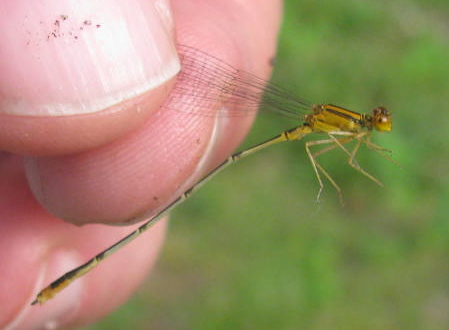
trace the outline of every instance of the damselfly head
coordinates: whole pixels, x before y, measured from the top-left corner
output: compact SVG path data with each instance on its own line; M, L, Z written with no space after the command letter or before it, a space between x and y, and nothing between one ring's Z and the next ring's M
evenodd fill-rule
M380 106L374 109L373 108L372 120L372 124L375 129L381 132L387 132L392 130L392 126L391 113L385 108Z

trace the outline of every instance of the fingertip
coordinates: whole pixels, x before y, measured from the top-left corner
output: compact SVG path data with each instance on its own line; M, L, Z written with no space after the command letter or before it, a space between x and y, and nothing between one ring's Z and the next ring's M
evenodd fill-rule
M0 149L16 154L40 156L50 156L72 154L90 150L99 147L117 139L141 127L145 122L160 106L174 83L173 79L154 89L134 98L122 102L100 112L89 114L74 116L48 117L31 117L0 115Z
M0 56L0 66L2 73L0 80L1 97L0 116L0 149L18 153L40 155L71 153L89 149L101 145L127 133L143 123L154 110L158 108L167 94L180 67L175 48L170 8L166 2L133 0L129 2L115 2L114 6L107 6L94 2L87 2L80 6L70 1L47 2L41 11L35 12L29 2L20 1L9 4L7 9L12 13L0 21L0 30L8 36L8 31L15 37L2 39L2 52Z
M28 158L26 168L31 187L37 198L52 214L77 224L93 222L112 223L134 221L159 210L177 194L208 172L233 151L243 139L248 131L256 112L249 116L221 117L216 120L211 116L192 115L191 111L183 112L182 107L203 100L194 99L198 92L193 90L192 94L169 97L168 102L174 100L174 104L169 104L150 119L142 127L131 134L110 144L87 153L62 157ZM251 19L238 21L230 32L222 27L229 26L230 19L238 10L230 3L219 3L225 10L207 5L203 7L195 6L193 2L184 1L174 6L175 17L178 23L178 39L181 44L200 48L204 54L210 54L237 68L266 77L270 71L269 60L274 52L276 29L263 36L256 28L265 23L269 27L277 27L276 10L266 22L261 18L270 6L264 1L264 10L251 11L249 4L245 9ZM240 31L244 35L251 34L255 36L250 44L239 35L234 35L235 31ZM219 99L214 106L221 106L227 102ZM182 91L182 81L178 81ZM167 112L168 108L177 110ZM215 90L212 95L220 94ZM190 84L195 85L195 78ZM252 2L253 7L258 4Z

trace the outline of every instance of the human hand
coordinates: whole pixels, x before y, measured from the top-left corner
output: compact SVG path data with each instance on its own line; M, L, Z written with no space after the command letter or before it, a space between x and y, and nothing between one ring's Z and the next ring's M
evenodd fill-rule
M0 165L0 213L2 266L0 270L1 327L14 326L18 328L71 327L89 323L105 315L124 302L144 279L157 257L165 233L165 222L158 223L146 236L133 242L42 306L29 306L37 291L60 275L84 262L128 233L135 227L110 227L102 225L72 226L96 223L123 223L161 208L181 190L201 177L233 151L249 130L252 118L214 118L210 116L193 116L189 112L158 111L174 83L178 67L175 42L204 50L241 69L266 78L270 70L268 61L274 53L281 4L271 1L172 1L171 6L163 1L104 1L78 1L76 8L68 1L44 1L38 8L25 1L3 4L1 26L5 37L1 41L0 64L2 68L0 122Z

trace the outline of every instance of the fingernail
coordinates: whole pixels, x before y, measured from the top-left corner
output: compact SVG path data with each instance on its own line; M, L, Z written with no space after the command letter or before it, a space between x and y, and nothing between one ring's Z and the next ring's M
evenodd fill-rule
M29 302L25 305L23 310L18 314L14 321L7 326L12 329L28 328L39 329L55 329L60 327L76 315L77 311L77 306L79 306L82 292L82 278L69 286L59 293L52 299L41 305L37 305L31 306L29 303L35 298L31 296ZM35 294L51 281L55 280L57 276L61 275L71 269L80 264L82 261L79 255L75 252L65 250L57 253L49 258L46 265L42 265L36 281L34 293Z
M0 21L0 30L3 36L0 41L0 88L1 94L0 113L27 116L58 116L84 114L97 112L159 86L177 74L180 68L173 37L173 24L169 3L165 0L133 0L127 1L113 0L85 1L40 1L38 6L26 0L11 2L2 9L3 15Z

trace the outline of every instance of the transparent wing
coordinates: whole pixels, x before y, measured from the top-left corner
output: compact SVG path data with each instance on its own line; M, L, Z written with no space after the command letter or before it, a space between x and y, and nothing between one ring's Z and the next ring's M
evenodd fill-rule
M235 68L221 60L198 49L183 45L178 45L182 68L177 78L177 82L169 97L166 107L178 111L189 112L202 115L217 115L218 109L218 115L233 116L244 116L257 111L271 111L295 119L301 119L305 113L310 113L312 106L288 91L276 85L247 72Z

